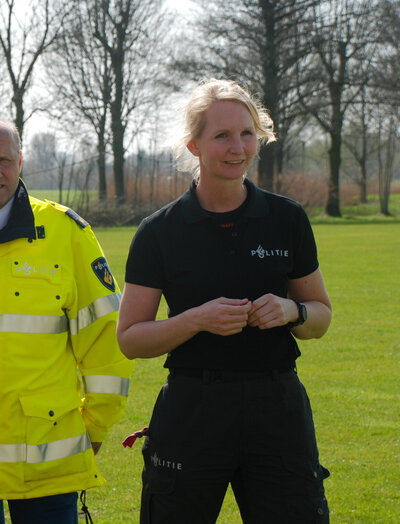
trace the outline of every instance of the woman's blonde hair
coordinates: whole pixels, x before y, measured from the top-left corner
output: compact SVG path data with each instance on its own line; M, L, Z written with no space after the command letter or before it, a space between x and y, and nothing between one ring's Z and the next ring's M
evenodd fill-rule
M192 140L200 137L205 126L205 113L212 104L214 102L223 100L236 101L245 105L253 119L259 143L269 143L275 141L276 137L273 128L273 122L268 112L257 99L235 82L230 80L207 79L195 88L190 97L184 110L183 121L183 133L179 141L175 147L177 159L183 155L189 142Z

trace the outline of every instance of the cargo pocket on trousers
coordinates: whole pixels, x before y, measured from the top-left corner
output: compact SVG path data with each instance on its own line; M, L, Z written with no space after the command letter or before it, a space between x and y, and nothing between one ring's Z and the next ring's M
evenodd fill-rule
M155 499L172 494L174 492L176 480L176 471L165 466L165 461L159 458L155 450L151 450L150 440L148 436L142 449L145 464L142 475L142 484L141 517L141 523L151 524L153 516L152 514L157 504ZM164 508L168 508L168 503L165 499L161 504ZM170 500L171 507L174 507L174 501Z
M141 506L141 523L150 524L157 514L161 519L161 515L164 511L167 515L175 506L175 501L171 498L168 502L167 496L173 493L175 486L176 475L174 471L166 470L159 468L155 468L152 466L145 466L143 471L142 478L143 484Z
M289 494L287 496L288 515L292 518L305 520L311 523L329 523L329 512L327 500L324 493L323 482L330 474L328 470L316 461L307 460L306 458L295 456L287 456L282 458L285 469L294 476L291 485L295 495Z
M329 511L327 501L325 497L309 498L296 496L289 501L288 510L288 515L297 522L299 520L317 524L324 524L329 522Z
M81 472L87 469L86 455L84 452L91 448L90 441L79 410L81 400L75 391L60 388L43 391L38 394L20 395L20 401L26 422L26 456L24 466L24 477L25 481L44 479Z

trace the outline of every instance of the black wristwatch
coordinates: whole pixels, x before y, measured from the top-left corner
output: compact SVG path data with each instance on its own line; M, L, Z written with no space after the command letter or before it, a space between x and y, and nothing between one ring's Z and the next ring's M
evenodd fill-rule
M305 323L307 319L307 310L305 305L293 299L290 299L295 302L298 309L298 313L299 315L297 320L293 322L290 322L286 325L290 328L295 327L301 325Z

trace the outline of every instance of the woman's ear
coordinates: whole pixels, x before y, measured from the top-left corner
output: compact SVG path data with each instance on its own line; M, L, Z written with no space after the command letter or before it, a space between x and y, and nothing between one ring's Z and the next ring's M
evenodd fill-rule
M194 156L198 157L200 154L200 152L196 144L195 140L191 140L187 145L187 148Z

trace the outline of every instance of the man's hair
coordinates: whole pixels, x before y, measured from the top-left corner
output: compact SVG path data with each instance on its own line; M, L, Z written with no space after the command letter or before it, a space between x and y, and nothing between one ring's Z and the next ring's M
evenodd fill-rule
M7 130L14 141L18 149L18 154L20 151L22 146L19 132L16 126L12 123L8 121L2 120L0 118L0 130L3 129Z

